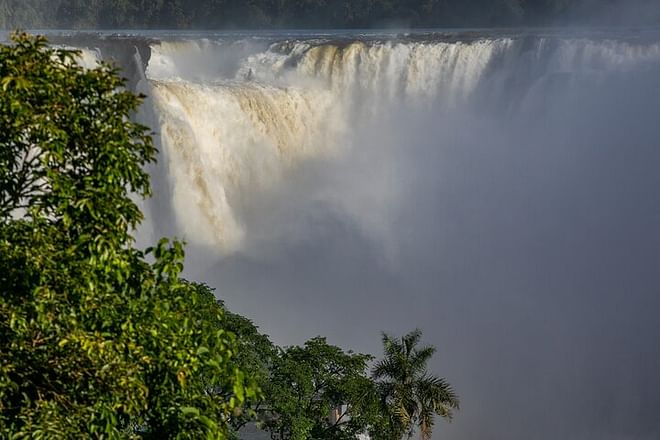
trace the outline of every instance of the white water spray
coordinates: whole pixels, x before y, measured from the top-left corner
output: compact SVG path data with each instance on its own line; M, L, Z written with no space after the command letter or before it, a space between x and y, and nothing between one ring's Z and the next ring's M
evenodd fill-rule
M636 69L660 60L660 44L639 44L607 40L537 38L532 40L500 38L460 42L386 42L352 41L344 43L326 43L313 40L280 42L265 48L242 42L227 43L202 40L163 42L152 45L152 53L146 73L158 121L158 131L170 182L173 211L186 239L226 252L239 249L247 234L241 214L253 195L278 185L291 169L307 159L350 153L356 133L373 122L402 109L443 112L474 107L475 98L479 98L479 105L507 112L529 111L550 87L570 88L577 78L596 78L601 74L617 70Z

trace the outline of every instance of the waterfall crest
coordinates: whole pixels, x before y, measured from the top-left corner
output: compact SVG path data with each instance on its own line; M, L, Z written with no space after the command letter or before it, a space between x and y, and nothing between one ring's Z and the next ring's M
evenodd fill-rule
M227 252L239 249L247 233L241 217L244 204L254 194L278 185L290 170L305 160L352 153L359 129L381 119L396 122L392 115L404 111L433 112L440 118L448 112L489 112L505 118L544 108L547 91L565 94L587 82L599 81L610 73L637 70L660 63L660 42L578 38L510 37L502 38L481 38L465 41L409 41L293 39L271 43L249 40L232 41L201 39L152 42L143 80L152 103L169 186L173 214L187 239ZM86 50L82 54L83 65L92 65L99 57L98 50Z

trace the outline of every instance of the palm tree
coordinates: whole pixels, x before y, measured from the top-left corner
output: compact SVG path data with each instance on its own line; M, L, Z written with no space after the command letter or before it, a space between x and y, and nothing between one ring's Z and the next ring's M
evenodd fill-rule
M375 364L372 373L381 394L381 398L389 416L392 434L391 438L399 440L405 436L411 438L416 428L419 428L422 440L427 440L432 436L435 414L451 420L454 410L459 409L459 400L452 388L444 378L440 378L427 372L427 363L436 351L434 346L419 346L422 332L418 329L398 339L383 333L384 358Z

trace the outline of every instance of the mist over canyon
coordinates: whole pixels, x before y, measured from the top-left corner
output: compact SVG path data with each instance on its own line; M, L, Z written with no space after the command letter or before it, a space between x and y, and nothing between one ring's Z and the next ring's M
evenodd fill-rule
M188 240L188 275L210 283L231 308L250 317L279 344L294 344L319 334L329 335L330 342L362 352L378 353L379 330L400 334L418 325L440 353L432 368L448 378L460 394L463 407L452 424L441 423L434 436L458 439L660 439L660 377L660 321L657 317L660 283L660 173L660 33L653 31L572 31L414 32L410 33L366 32L181 33L57 35L56 43L83 48L82 62L92 67L99 59L113 59L123 68L132 88L149 96L138 118L154 129L160 151L159 164L152 169L154 197L143 205L148 217L138 239L147 244L164 234Z

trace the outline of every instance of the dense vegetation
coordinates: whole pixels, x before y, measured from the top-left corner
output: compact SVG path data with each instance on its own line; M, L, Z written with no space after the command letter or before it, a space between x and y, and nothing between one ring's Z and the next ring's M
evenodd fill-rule
M256 396L257 388L231 359L238 348L234 335L222 329L222 311L213 300L180 277L183 261L182 244L163 240L145 253L133 247L132 232L143 217L130 194L144 197L150 193L149 177L142 167L156 157L147 129L129 120L142 98L122 90L123 82L108 65L90 71L77 66L74 52L48 48L44 39L18 35L11 46L0 46L0 279L0 438L78 438L159 437L194 438L226 436L228 420L246 398Z
M370 375L368 364L373 360L372 356L344 351L338 347L328 344L325 338L319 337L309 340L301 347L297 346L281 348L273 346L248 319L227 312L230 317L226 325L245 344L243 356L252 361L241 364L249 376L260 384L263 393L247 403L242 414L234 420L233 428L238 429L251 421L270 434L271 438L283 440L354 440L367 433L372 440L399 440L412 437L418 431L423 440L431 438L436 415L451 420L454 410L459 409L459 400L450 385L443 379L427 372L428 362L436 350L433 346L419 346L422 333L416 330L400 338L383 335L384 357L375 363Z
M116 71L106 64L91 70L77 66L75 51L50 48L45 39L18 33L10 46L0 46L0 293L0 438L146 438L229 438L250 422L280 439L354 439L368 431L375 440L399 440L418 428L428 437L435 415L448 418L459 403L448 383L425 372L434 349L418 346L421 335L417 330L399 340L384 336L385 357L369 375L371 356L344 351L319 336L298 347L277 348L250 320L224 309L210 287L182 280L183 245L165 239L144 252L134 247L133 232L143 217L133 198L150 194L149 176L142 168L156 157L148 129L131 120L142 98L126 90Z
M660 12L654 0L250 0L0 0L0 27L7 29L16 27L33 28L155 28L159 29L216 28L248 27L255 28L289 27L306 28L329 28L403 26L426 27L456 26L461 27L527 25L548 25L560 23L598 23L603 24L660 23Z

